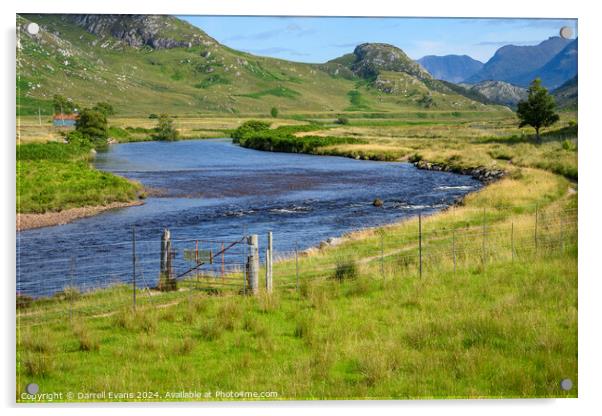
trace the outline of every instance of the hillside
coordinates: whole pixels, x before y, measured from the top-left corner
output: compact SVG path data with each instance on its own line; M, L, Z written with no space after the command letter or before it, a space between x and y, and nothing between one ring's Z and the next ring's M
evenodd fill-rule
M221 44L199 29L172 16L100 15L21 15L17 17L18 35L17 79L18 95L17 106L20 114L50 114L53 94L60 94L72 99L82 107L101 101L109 101L120 114L137 115L164 112L179 114L223 113L228 114L268 114L273 106L283 112L294 112L391 111L420 111L424 109L497 111L461 95L434 80L428 72L397 48L382 44L366 44L358 46L354 53L322 65L299 63L253 55L231 49ZM39 35L33 36L22 29L30 20L38 23L41 29Z
M497 50L493 57L486 63L481 70L466 80L469 83L475 83L486 80L494 80L503 81L516 84L520 86L527 86L532 80L533 73L548 63L572 41L558 37L551 37L537 45L531 46L526 46L506 45ZM521 80L518 84L516 80Z
M483 68L483 63L466 55L447 55L443 56L427 55L417 61L420 64L436 79L442 80L455 83L459 83L470 77Z
M482 81L474 85L466 84L461 84L465 87L472 91L480 94L486 97L490 102L511 107L515 107L519 101L527 97L527 93L526 89L503 81Z
M577 75L577 69L578 41L576 38L546 64L540 68L527 74L511 79L516 85L527 85L534 79L538 77L542 80L542 84L549 89L553 89L560 86Z
M554 95L558 108L562 109L571 110L577 110L578 104L578 77L576 76L568 81L558 88L552 91L553 96Z

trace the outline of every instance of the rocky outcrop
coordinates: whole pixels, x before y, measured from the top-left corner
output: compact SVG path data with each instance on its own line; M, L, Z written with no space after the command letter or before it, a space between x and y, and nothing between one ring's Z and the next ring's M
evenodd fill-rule
M485 97L491 102L512 107L516 107L519 101L526 99L528 94L526 89L503 81L495 81L490 80L486 81L483 81L473 85L467 84L460 84L469 90L480 94Z
M137 48L148 46L154 49L167 49L179 47L190 47L203 44L207 45L217 43L202 31L183 21L170 16L158 15L105 15L81 14L79 15L67 15L69 20L87 31L100 37L112 37L129 46Z
M364 43L356 47L353 53L355 59L351 66L352 71L362 78L369 78L377 76L380 71L387 71L404 72L420 79L432 79L431 75L417 63L411 59L400 49L392 45L380 43Z
M441 171L457 173L458 174L469 175L485 184L491 183L501 179L505 176L505 172L500 169L492 169L484 167L466 168L461 168L448 165L433 163L422 160L413 163L419 169L435 171Z

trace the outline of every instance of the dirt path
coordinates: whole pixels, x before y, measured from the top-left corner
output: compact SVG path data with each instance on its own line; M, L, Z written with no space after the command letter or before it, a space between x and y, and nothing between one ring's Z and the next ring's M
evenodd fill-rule
M17 231L64 224L78 219L92 216L108 210L133 206L142 205L143 201L136 200L129 202L115 202L102 206L93 206L73 208L57 212L49 212L41 214L21 214L17 213L16 218L16 227Z

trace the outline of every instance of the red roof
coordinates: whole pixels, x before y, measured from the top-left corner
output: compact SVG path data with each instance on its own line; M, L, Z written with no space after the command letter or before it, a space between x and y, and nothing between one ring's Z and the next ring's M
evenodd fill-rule
M55 114L53 118L55 120L77 120L78 116L77 114Z

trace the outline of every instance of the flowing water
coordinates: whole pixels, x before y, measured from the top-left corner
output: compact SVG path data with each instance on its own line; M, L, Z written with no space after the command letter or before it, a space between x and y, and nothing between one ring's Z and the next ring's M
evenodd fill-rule
M17 235L17 291L32 296L49 295L71 284L84 290L130 280L132 272L132 226L136 229L138 270L146 274L145 283L155 285L158 272L160 239L163 228L170 228L174 246L190 246L190 240L201 240L202 249L220 250L220 241L237 241L244 234L259 234L261 251L265 248L264 237L269 230L273 231L275 253L289 252L297 245L301 250L353 230L394 222L421 212L432 214L482 186L474 178L457 174L419 170L407 163L360 161L347 158L257 151L235 146L228 138L173 142L144 142L113 145L108 152L98 154L95 163L97 168L136 180L152 190L144 205L114 210L64 225L24 231ZM376 197L384 200L384 206L376 208L372 203Z

